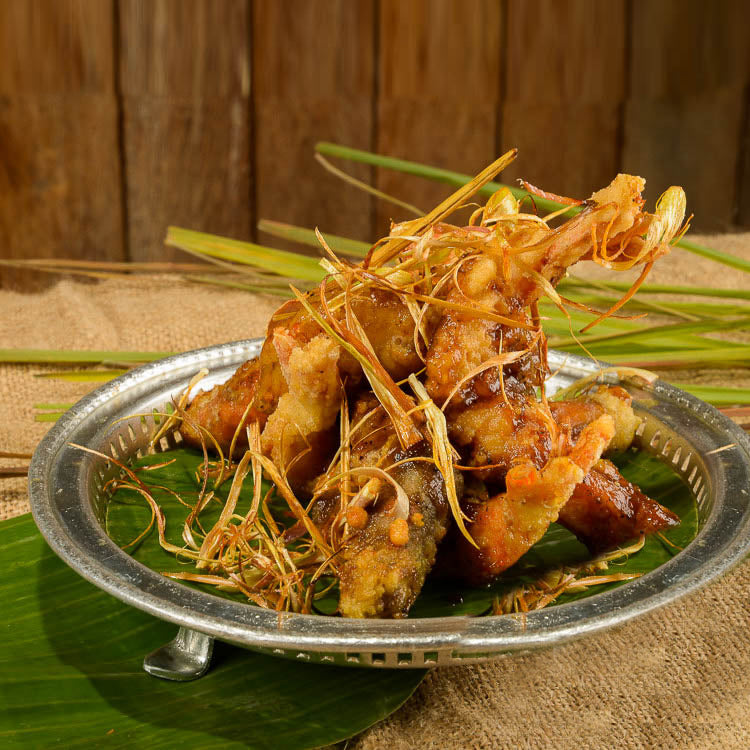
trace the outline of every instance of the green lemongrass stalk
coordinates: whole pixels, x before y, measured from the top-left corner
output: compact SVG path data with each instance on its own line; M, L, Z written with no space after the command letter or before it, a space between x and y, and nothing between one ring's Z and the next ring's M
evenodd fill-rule
M259 230L275 237L295 242L303 245L320 249L320 243L317 238L314 230L276 221L261 219L257 225ZM333 251L338 254L356 257L365 257L372 246L367 243L323 232L324 237Z
M107 382L129 371L126 369L107 369L103 370L76 370L38 373L33 376L39 378L52 379L73 382Z
M750 368L750 346L739 346L734 348L724 348L720 350L664 351L654 351L644 352L642 356L635 352L612 353L606 356L610 363L646 369L678 369L696 367L712 367L716 368L735 367Z
M694 311L702 317L712 317L735 316L746 314L750 311L750 307L741 304L715 303L687 302L671 302L660 302L675 311ZM637 309L637 298L632 309Z
M659 337L664 335L704 333L713 333L750 327L750 317L744 317L734 320L716 320L658 325L633 331L601 334L590 336L583 335L577 340L571 337L562 339L553 337L548 339L548 346L553 347L565 347L574 345L580 342L586 344L617 339L621 342L625 339L629 340Z
M750 306L741 304L726 303L665 301L660 300L657 306L649 301L639 299L637 295L624 305L619 312L633 313L640 312L649 312L655 315L672 317L697 321L703 318L717 318L734 317L750 314ZM611 305L613 300L619 299L621 295L615 292L609 295L604 292L584 292L577 289L564 289L560 291L563 296L575 301L593 307L607 307Z
M115 351L56 350L37 349L0 349L0 363L24 363L47 364L72 363L83 363L100 364L104 362L113 361L132 363L143 363L170 356L175 352L149 352Z
M34 409L45 411L64 411L68 409L74 405L72 403L58 402L54 402L50 403L38 403L33 405Z
M411 175L425 178L455 187L459 187L469 182L472 178L462 173L418 163L393 157L384 156L365 151L328 142L318 142L315 146L316 151L324 155L347 160L385 168ZM507 187L516 198L523 198L529 195L527 191L521 188L493 181L488 183L476 192L480 195L489 196L503 187ZM548 213L559 210L562 205L550 200L533 196L537 207ZM577 213L579 209L571 207L569 214Z
M456 187L466 184L473 179L471 176L406 160L383 156L366 151L326 142L318 142L315 147L316 151L325 155L385 168L441 182ZM750 262L736 256L690 242L683 239L674 244L678 247L725 265L750 273ZM530 196L538 208L549 213L565 208L565 205L549 199L530 195L527 190L497 182L488 182L477 194L488 195L506 186L516 198ZM581 207L571 206L562 216L571 216L581 211Z
M618 340L577 344L572 344L565 347L555 347L555 350L573 353L583 356L590 356L607 361L611 357L629 352L632 357L645 357L652 353L677 352L712 352L716 353L746 348L745 344L734 342L728 342L697 336L673 337L675 338L663 337L636 341L631 344L622 343Z
M638 294L664 294L687 295L750 300L750 290L730 289L681 285L651 284L645 283L639 287ZM590 286L594 284L601 288L605 287L617 292L626 292L631 288L631 283L605 280L599 280L595 282L573 275L568 275L559 282L558 288L570 286Z
M602 356L610 351L617 353L622 352L622 344L616 339L610 343L609 334L626 334L652 330L644 327L642 321L631 321L608 318L599 326L603 340L596 341L593 336L581 335L576 336L575 332L590 319L586 314L576 311L570 311L570 320L549 303L540 305L543 326L548 339L555 341L554 347L581 352L579 342L583 342L592 353ZM725 340L720 340L678 331L672 335L662 333L638 342L638 353L648 350L707 349L728 349L744 346L744 344ZM564 339L568 344L560 343Z
M266 247L253 243L240 241L214 235L171 226L164 242L169 246L232 263L251 266L269 271L280 276L315 282L321 281L325 275L316 258L306 256L296 253Z
M114 263L93 261L81 262L76 262L69 259L51 260L41 259L26 259L22 260L0 260L0 266L8 267L38 273L72 276L102 280L115 279L119 280L127 278L133 274L153 273L151 274L179 273L191 271L199 271L205 269L205 264L171 263ZM225 272L225 268L218 271Z
M61 416L66 412L62 411L58 411L56 412L48 412L36 414L34 416L34 421L39 422L55 422L59 420Z
M745 272L750 272L750 262L736 256L704 246L699 245L688 240L682 239L674 244L680 248L713 261L736 268Z
M637 355L653 351L691 351L710 350L715 352L733 350L747 347L746 343L712 339L704 336L694 335L685 335L677 337L660 336L649 339L648 338L637 341L629 350ZM598 352L602 356L606 353L618 354L623 352L623 345L620 340L595 342L586 346L592 351ZM558 347L571 352L573 345L565 347Z
M640 308L644 308L658 314L664 314L681 318L685 320L699 320L699 316L681 311L676 311L658 302L641 299L639 303ZM596 281L589 281L589 289L593 289L595 293L611 295L616 298L619 295ZM574 296L581 292L573 292ZM627 303L622 307L627 307ZM633 298L627 301L631 302Z
M60 258L34 258L32 259L22 259L0 260L0 265L12 266L22 268L35 269L39 267L52 267L61 272L68 270L101 271L110 271L117 274L124 273L182 273L199 272L205 269L205 265L201 263L155 262L143 262L129 261L123 262Z
M77 276L99 280L119 279L127 274L108 272L84 270L83 269L65 268L57 267L50 264L30 266L14 261L0 260L0 267L4 267L15 268L23 270L33 270L34 273Z
M684 383L672 383L677 387L688 392L701 399L716 406L740 406L750 403L750 388L719 387L717 386L697 385Z
M20 478L28 475L28 466L12 466L10 467L0 467L0 479L11 478Z
M549 326L561 327L567 333L572 324L574 331L578 328L591 320L591 314L570 308L566 308L568 315L563 314L558 307L548 299L542 298L540 302L540 312L545 329ZM602 330L611 331L622 331L637 330L643 327L644 318L633 320L611 316L601 322L598 327L605 326Z
M188 281L208 285L214 285L248 291L259 294L263 294L286 298L290 298L293 296L289 290L288 284L249 284L237 281L206 276L189 275L182 278ZM306 285L301 283L302 288L307 289Z

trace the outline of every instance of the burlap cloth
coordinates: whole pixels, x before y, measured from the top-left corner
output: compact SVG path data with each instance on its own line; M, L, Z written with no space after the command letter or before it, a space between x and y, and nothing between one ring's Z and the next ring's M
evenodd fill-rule
M618 629L565 646L483 665L433 670L411 700L393 716L349 743L349 748L554 748L558 750L590 748L750 748L750 562L745 563L703 591ZM178 351L261 334L276 301L237 291L191 285L178 280L81 282L65 279L40 294L0 289L0 347ZM80 397L92 386L34 377L52 367L0 365L0 451L31 452L50 425L34 421L34 405L41 402L68 402ZM652 281L747 288L749 276L676 250L670 260L657 264ZM0 520L29 510L24 479L0 480ZM746 370L676 373L676 380L750 385ZM750 234L692 239L750 259ZM6 459L5 465L22 463Z

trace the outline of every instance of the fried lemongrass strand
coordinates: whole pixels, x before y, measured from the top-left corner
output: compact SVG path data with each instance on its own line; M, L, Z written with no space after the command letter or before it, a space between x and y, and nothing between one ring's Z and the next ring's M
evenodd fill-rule
M130 542L120 546L121 550L126 550L137 545L140 541L146 537L153 527L154 523L156 519L156 515L154 507L150 505L151 516L149 522L144 530L134 539ZM128 482L120 481L117 486L127 487L139 493L142 492L138 486Z
M233 479L230 491L219 518L213 528L207 534L199 551L200 559L196 565L198 569L210 568L217 549L226 530L230 519L235 510L244 481L250 470L252 455L251 451L246 451L238 466Z
M133 470L113 457L99 451L74 443L68 443L69 446L98 457L117 466L135 483L134 489L145 499L153 511L156 517L160 545L165 550L172 553L197 559L196 553L174 545L167 541L165 536L166 526L166 517L154 498L150 490L142 481Z
M423 384L412 373L407 380L415 394L420 400L420 404L423 408L431 438L434 462L443 477L445 484L448 501L454 520L461 533L472 546L478 547L466 528L465 523L468 518L461 509L457 493L454 469L454 449L449 439L446 419L442 410L434 403Z
M404 448L423 439L407 412L411 407L407 397L395 384L373 353L355 336L338 325L335 330L332 316L328 316L328 320L321 315L299 291L291 287L298 300L315 321L338 343L359 362L378 399L392 420Z
M581 333L585 333L593 327L613 314L623 306L634 296L638 289L645 280L653 267L653 261L646 263L639 276L633 284L628 292L605 312L600 315L581 329Z
M552 604L562 595L609 583L622 582L640 577L642 573L606 573L611 562L617 562L641 550L645 543L645 537L641 536L637 541L625 547L618 548L576 565L563 565L547 571L538 579L530 583L524 583L510 589L506 594L495 598L491 612L497 615L531 611L542 609Z
M319 530L312 521L290 487L286 479L271 460L265 456L255 451L248 451L257 458L266 473L288 505L293 514L303 525L320 550L327 554L331 554L332 550L328 544L323 538Z
M382 265L397 256L411 241L406 235L418 235L429 227L445 218L477 192L515 159L518 153L518 149L511 149L460 188L425 216L404 224L401 235L391 239L382 246L372 251L365 260L365 265Z
M377 467L358 467L350 469L351 476L367 476L372 478L351 501L350 507L367 507L376 497L381 481L385 481L392 485L396 493L396 497L392 512L394 518L407 519L409 515L409 499L403 487L386 471ZM369 491L363 491L369 487ZM374 484L376 480L378 484Z
M208 375L208 370L204 368L191 378L187 386L180 395L177 402L175 413L169 417L151 438L150 445L153 446L171 429L180 421L179 412L183 412L189 400L192 391L199 382Z
M339 169L332 164L320 153L316 153L314 158L329 172L355 187L376 197L391 203L405 209L416 216L424 216L425 212L409 203L383 192L343 171Z
M528 193L535 196L544 198L547 200L562 204L566 206L579 206L584 202L580 200L562 196L556 194L551 192L545 191L533 185L525 180L521 179L519 182Z
M246 429L251 455L251 464L253 484L253 495L250 509L246 515L242 522L242 527L246 528L251 526L255 523L262 500L262 466L258 458L261 449L260 438L260 429L257 422L253 422Z

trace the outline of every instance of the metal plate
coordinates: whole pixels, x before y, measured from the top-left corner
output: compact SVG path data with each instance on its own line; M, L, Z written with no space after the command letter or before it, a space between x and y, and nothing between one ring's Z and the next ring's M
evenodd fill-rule
M154 425L153 418L132 417L163 409L201 367L211 372L202 385L208 387L227 378L241 362L258 354L262 340L255 339L198 350L148 364L110 382L80 401L59 420L36 450L30 469L30 495L35 522L54 551L82 576L114 596L157 617L243 647L300 660L375 667L423 667L483 660L514 652L555 645L620 624L678 598L715 578L743 557L750 547L750 440L740 428L709 405L659 380L647 388L622 382L634 396L634 407L642 419L637 438L640 448L660 457L685 479L698 501L700 530L693 542L663 566L621 587L574 602L518 616L452 617L398 620L355 620L309 615L276 613L202 592L161 576L133 559L110 540L102 527L107 498L101 487L117 468L69 446L80 443L124 461L144 452ZM549 364L557 374L550 380L550 393L600 369L597 362L550 351ZM175 444L175 437L162 441L161 450ZM608 374L607 382L619 382Z

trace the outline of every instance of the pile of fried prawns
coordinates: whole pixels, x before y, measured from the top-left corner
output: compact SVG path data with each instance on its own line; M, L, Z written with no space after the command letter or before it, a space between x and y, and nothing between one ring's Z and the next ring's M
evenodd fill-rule
M197 566L262 606L309 613L323 591L338 590L338 614L349 618L405 618L430 572L475 586L491 583L540 540L553 521L565 526L595 554L678 523L680 519L625 479L607 456L630 447L638 424L628 392L619 386L593 385L570 400L552 401L546 397L547 348L537 303L545 296L561 307L580 306L559 296L555 287L571 265L589 260L616 271L641 266L640 281L683 229L685 197L681 187L669 188L651 214L644 211L643 178L622 174L584 201L556 198L579 209L571 218L564 217L568 206L548 216L538 216L530 200L525 206L505 187L474 210L467 225L458 227L445 221L455 210L468 207L475 193L516 156L511 151L424 217L395 225L360 263L336 257L320 234L326 279L305 294L292 287L293 297L272 315L260 356L243 364L227 382L193 396L180 415L179 431L187 444L218 454L235 471L234 484L253 471L252 510L242 517L230 510L196 549ZM270 518L260 479L270 479L292 522L283 527ZM625 299L606 312L591 311L594 323L615 312Z

